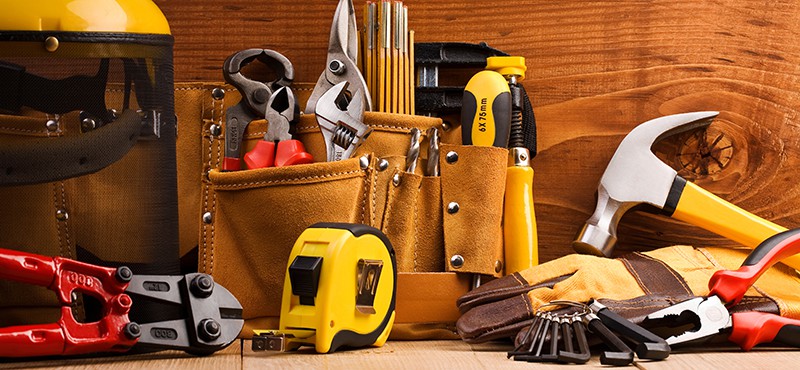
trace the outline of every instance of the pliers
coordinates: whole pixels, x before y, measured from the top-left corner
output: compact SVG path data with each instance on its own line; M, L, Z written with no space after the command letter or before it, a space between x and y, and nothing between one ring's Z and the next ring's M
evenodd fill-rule
M371 111L371 100L366 83L357 65L358 51L358 38L356 18L352 0L340 0L337 6L333 20L331 29L325 70L320 76L309 98L304 112L309 115L316 112L319 101L324 94L334 86L346 81L349 83L347 96L354 96L360 91L364 98L366 110Z
M242 306L228 290L214 282L211 276L199 272L180 276L136 275L128 267L110 268L93 265L61 257L49 257L18 251L0 249L0 278L45 287L55 292L61 305L61 317L55 324L29 325L0 328L0 357L31 357L82 354L104 352L125 352L135 346L159 349L176 349L199 355L209 354L225 348L236 339L243 325ZM130 321L128 314L140 300L180 307L182 317L160 322L138 323ZM97 321L84 323L78 321L73 314L71 305L76 301L79 293L90 296L101 303L103 317Z
M272 167L281 167L291 165L313 163L313 156L306 152L303 143L297 140L293 140L290 131L290 124L294 121L297 108L296 100L292 91L289 87L281 87L273 93L268 102L265 117L268 122L268 128L263 140L258 142L253 150L244 155L244 159L249 169Z
M740 302L748 288L769 268L782 259L800 252L800 229L793 229L770 237L753 250L737 271L721 270L713 274L709 282L710 296L694 298L652 313L646 317L646 321L661 322L671 319L680 323L694 322L694 326L684 332L669 337L665 340L671 345L701 340L730 330L729 340L737 344L744 350L749 350L759 343L779 342L800 348L800 321L769 313L755 312L739 312L731 314L728 308Z
M268 105L269 100L274 91L282 87L290 86L294 78L294 69L290 61L280 53L266 49L247 49L238 52L227 58L223 66L223 74L225 81L237 88L241 94L240 102L226 111L225 138L225 152L222 164L222 171L235 171L241 169L241 149L247 125L254 120L264 118ZM241 72L242 68L255 60L259 60L275 71L278 77L275 81L263 82L250 79L244 76Z

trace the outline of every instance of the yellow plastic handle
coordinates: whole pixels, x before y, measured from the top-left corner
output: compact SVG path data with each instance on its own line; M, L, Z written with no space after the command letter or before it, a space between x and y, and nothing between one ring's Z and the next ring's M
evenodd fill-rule
M730 239L752 249L771 236L787 230L786 228L761 218L738 207L722 199L691 182L687 182L672 217L685 222L692 224ZM800 256L793 256L780 261L795 269L800 269Z
M504 207L504 237L505 271L507 275L538 265L538 250L537 229L534 209L533 194L533 181L534 171L531 167L514 166L507 168L507 177Z

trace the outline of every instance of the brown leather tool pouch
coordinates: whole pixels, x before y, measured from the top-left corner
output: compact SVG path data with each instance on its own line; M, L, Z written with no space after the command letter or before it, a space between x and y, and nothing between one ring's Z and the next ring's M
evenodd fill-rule
M181 133L192 132L179 137L179 187L181 192L182 230L192 228L199 235L198 266L232 291L243 304L247 321L242 336L249 337L252 329L277 328L284 277L290 251L301 231L317 222L346 222L367 224L383 231L392 243L396 253L399 273L395 325L390 338L456 338L454 324L459 315L454 301L470 288L473 273L499 277L502 273L502 207L508 151L504 149L450 145L450 138L461 138L457 131L444 134L440 160L441 176L427 176L425 172L429 142L424 132L431 127L443 128L439 118L366 112L364 122L374 130L352 158L337 162L325 162L326 148L314 116L304 114L297 123L295 138L301 140L315 159L315 163L285 167L223 172L218 171L223 150L225 110L239 100L238 92L226 86L196 85L178 87L176 95ZM421 151L414 174L405 171L412 127L422 130ZM269 123L254 120L246 129L244 150L250 150L262 137ZM293 88L300 101L305 101L313 86L295 84ZM185 254L194 246L192 240L182 231L182 249ZM458 202L459 212L447 212L450 202ZM447 152L454 152L458 160L451 163L446 160ZM456 254L464 264L450 263Z

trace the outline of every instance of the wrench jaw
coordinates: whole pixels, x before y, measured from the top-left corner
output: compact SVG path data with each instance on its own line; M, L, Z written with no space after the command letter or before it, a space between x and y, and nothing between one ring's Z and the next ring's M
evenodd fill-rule
M732 326L731 315L725 306L717 296L694 298L655 312L647 316L645 320L658 322L672 318L680 318L682 322L693 321L685 319L690 318L697 324L692 328L686 330L682 333L670 336L665 340L669 345L673 345L696 341L702 339L718 334L722 331Z
M328 161L336 161L350 158L358 147L364 142L373 130L363 123L364 107L364 94L358 89L348 102L346 93L349 83L345 81L336 85L326 92L318 101L315 112L327 149Z

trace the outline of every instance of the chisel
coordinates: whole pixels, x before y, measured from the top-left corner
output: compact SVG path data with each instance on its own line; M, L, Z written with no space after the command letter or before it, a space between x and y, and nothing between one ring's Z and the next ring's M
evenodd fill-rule
M512 114L510 122L509 157L504 204L504 243L505 275L527 269L538 264L538 240L533 198L533 180L534 172L530 164L531 155L524 142L524 136L522 124L523 97L519 83L525 76L526 67L524 58L511 56L487 57L487 68L505 77L511 93L511 100Z

